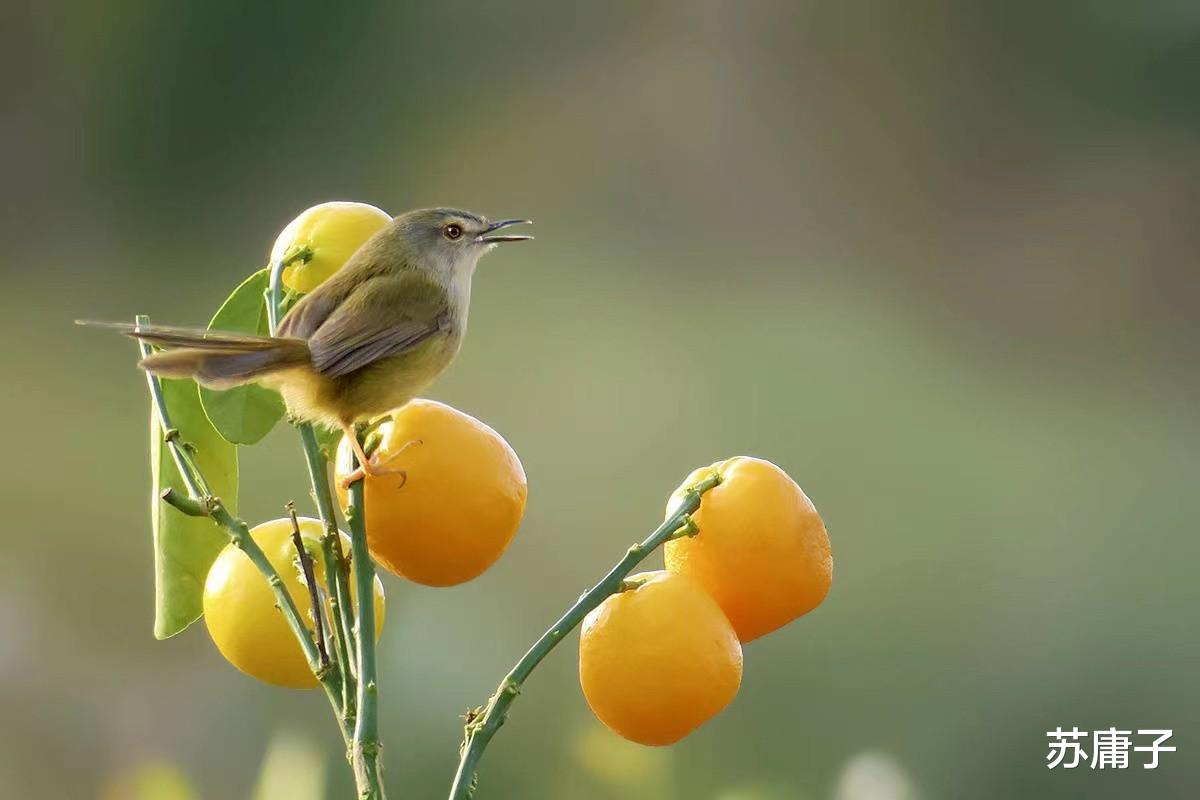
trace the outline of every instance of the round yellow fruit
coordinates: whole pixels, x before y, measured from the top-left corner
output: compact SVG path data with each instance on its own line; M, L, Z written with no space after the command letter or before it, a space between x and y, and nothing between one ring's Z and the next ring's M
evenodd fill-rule
M644 581L640 586L612 595L586 616L581 627L579 669L581 686L589 707L601 722L621 736L644 745L667 745L679 740L722 710L736 695L742 676L742 650L735 632L716 602L692 578L659 570L631 577L630 581Z
M371 457L381 470L403 470L404 475L382 475L365 477L365 518L369 551L378 564L397 575L429 586L449 586L476 578L502 555L518 528L527 500L527 480L519 458L502 436L479 420L439 402L417 399L400 408L378 430L382 440ZM339 485L349 470L350 442L342 440L337 458L339 491L344 505L347 493Z
M207 576L203 601L205 621L212 639L223 656L239 670L266 683L289 688L311 688L318 684L282 612L276 606L275 597L266 579L241 550L230 544L218 555ZM280 576L309 629L313 628L309 590L304 583L292 537L292 525L290 519L277 519L257 526L249 532ZM321 548L323 526L319 520L300 518L301 537L307 552L313 557L316 580L324 587L324 560ZM376 576L374 591L376 640L382 629L385 606L382 584ZM350 540L342 533L344 552L349 553ZM352 596L356 600L353 577L350 582Z
M283 272L282 281L290 289L300 292L310 292L332 275L372 236L391 221L391 217L379 208L363 203L343 201L334 201L320 204L307 209L286 226L276 239L270 255L271 264L304 251L305 255L292 262Z
M703 495L699 510L692 515L700 533L668 542L664 549L667 570L692 577L717 601L744 643L770 632L817 607L827 595L832 581L832 558L829 538L820 515L804 492L782 469L767 461L750 457L736 457L694 471L672 495L667 506L667 516L676 510L688 488L716 473L722 481Z

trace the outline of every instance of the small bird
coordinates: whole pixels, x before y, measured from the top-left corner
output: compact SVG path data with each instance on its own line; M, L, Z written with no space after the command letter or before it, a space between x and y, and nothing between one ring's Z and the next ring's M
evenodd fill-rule
M499 243L523 241L533 237L495 232L529 220L513 219L489 222L485 217L458 209L434 208L402 213L362 245L337 272L298 302L280 322L274 336L254 336L169 326L100 323L163 349L143 359L139 366L158 376L191 379L217 390L254 382L280 392L293 419L341 428L355 449L363 472L371 476L389 472L366 457L352 429L355 423L379 417L411 401L445 370L458 352L466 330L473 273L480 258Z

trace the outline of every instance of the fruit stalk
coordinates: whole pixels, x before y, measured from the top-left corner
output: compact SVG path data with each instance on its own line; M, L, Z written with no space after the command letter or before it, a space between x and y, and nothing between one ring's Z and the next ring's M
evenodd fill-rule
M378 734L378 695L376 677L374 603L367 601L358 602L355 612L355 638L357 642L357 668L358 680L356 698L357 714L351 747L352 764L360 800L384 800L385 794L382 779L380 760L381 747ZM357 594L359 598L372 598L375 578L375 567L368 551L365 526L364 501L364 483L361 478L350 485L348 492L347 520L351 531L351 545ZM351 470L359 465L352 463Z
M283 273L287 266L296 261L307 261L312 257L313 251L305 247L296 250L273 262L270 269L267 292L265 296L270 334L274 335L281 318L280 313L283 307Z
M232 543L246 555L267 581L288 624L300 645L310 667L324 688L334 708L338 710L341 691L340 676L330 669L322 669L315 643L283 581L262 550L254 541L245 522L231 514L220 499L209 492L207 482L172 423L159 379L147 371L147 381L160 427L188 492L186 501L168 488L161 499L184 513L209 517L226 531ZM152 352L149 344L139 343L142 356L146 357ZM139 325L149 324L146 316L140 314L134 321Z
M538 665L586 616L609 596L622 590L626 577L654 550L677 535L695 535L698 531L690 516L700 507L701 496L721 481L715 474L690 487L679 506L659 527L640 543L630 547L623 558L594 586L577 600L532 646L505 677L484 707L470 712L467 716L459 763L448 800L465 800L471 797L476 787L478 764L489 742L504 722L509 708L522 689L524 682Z

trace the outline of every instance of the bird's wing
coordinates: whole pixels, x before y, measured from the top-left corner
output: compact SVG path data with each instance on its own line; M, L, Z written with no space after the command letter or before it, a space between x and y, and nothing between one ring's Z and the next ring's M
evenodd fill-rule
M280 322L277 332L278 336L309 339L359 285L340 279L341 275L335 275L323 283L293 306Z
M402 273L374 277L359 284L318 327L308 340L314 368L323 375L337 377L356 371L378 360L405 352L448 327L450 318L445 291L437 284L415 273Z

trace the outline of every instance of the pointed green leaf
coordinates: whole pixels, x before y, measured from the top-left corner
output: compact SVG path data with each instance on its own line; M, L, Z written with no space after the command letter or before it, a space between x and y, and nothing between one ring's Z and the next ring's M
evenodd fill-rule
M285 413L285 406L278 393L256 385L248 385L226 390L217 390L200 387L200 397L205 411L212 424L226 441L236 444L252 444L263 438ZM264 296L269 280L269 271L263 268L242 282L226 300L211 320L209 329L230 332L263 335L269 333Z
M282 397L277 392L252 384L226 390L215 390L200 386L200 396L206 413L222 437L232 444L250 445L260 441L286 413Z
M203 588L211 564L228 540L223 531L207 518L187 516L160 500L161 494L168 486L186 494L186 489L162 432L156 412L151 412L152 523L154 538L156 590L154 636L164 639L179 633L201 616ZM206 417L194 380L164 380L161 385L171 422L180 433L181 440L194 446L197 465L208 481L212 492L221 498L231 513L237 513L238 469L236 447L222 438Z

